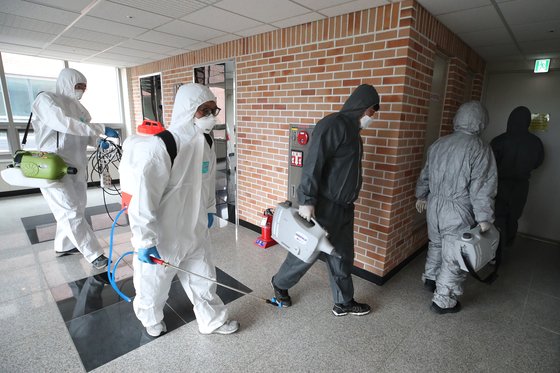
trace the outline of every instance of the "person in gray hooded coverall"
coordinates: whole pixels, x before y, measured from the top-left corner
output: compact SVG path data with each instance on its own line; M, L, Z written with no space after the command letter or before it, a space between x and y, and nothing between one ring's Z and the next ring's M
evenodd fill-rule
M361 84L349 97L339 112L328 115L317 123L314 129L303 167L301 183L298 188L299 214L308 220L313 216L329 234L329 240L341 257L326 256L331 288L334 301L333 313L337 316L342 316L347 314L364 315L370 312L370 305L358 303L353 299L354 291L351 273L354 257L353 229L354 217L354 202L358 197L362 182L362 166L361 161L363 148L360 130L372 123L374 113L379 110L379 96L373 85ZM287 308L292 304L287 290L294 286L313 264L304 263L290 252L277 273L272 277L272 284L277 299Z
M458 110L453 121L454 133L443 137L430 146L426 163L421 173L416 185L417 208L420 213L427 205L427 219L429 242L425 271L422 277L425 283L436 281L436 287L431 308L436 313L458 312L461 306L457 299L462 293L462 284L466 278L466 272L462 271L458 263L454 242L460 234L479 223L482 232L489 229L494 219L494 200L497 190L497 172L496 163L491 148L479 136L486 126L488 121L487 111L479 102L474 101L463 104Z

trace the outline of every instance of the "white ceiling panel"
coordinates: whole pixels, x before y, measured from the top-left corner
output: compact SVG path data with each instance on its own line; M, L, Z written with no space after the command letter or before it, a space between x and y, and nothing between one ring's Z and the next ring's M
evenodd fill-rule
M488 61L496 61L500 59L500 56L504 55L521 57L521 54L514 43L510 42L505 44L497 44L490 46L482 46L477 48L477 52L484 58Z
M207 40L208 43L216 44L220 44L224 43L241 38L242 37L234 34L226 34L224 36L212 39Z
M158 56L157 55L145 56L129 56L118 53L113 53L112 50L110 51L104 52L96 55L95 58L104 58L108 59L119 60L127 62L133 62L139 58L141 59L148 60L152 60L157 58Z
M306 7L312 10L318 10L335 6L341 5L350 1L352 0L293 0L294 2Z
M77 56L86 57L100 52L98 51L86 48L75 47L53 43L49 48L51 51L62 52L66 53L70 56Z
M329 17L353 12L366 9L373 8L383 5L386 5L388 2L384 0L355 0L336 6L327 8L320 10L320 13L325 15Z
M202 9L186 16L181 18L183 20L195 24L203 24L214 29L221 30L227 32L234 32L256 26L262 25L262 23L257 21L225 10L210 6Z
M511 2L501 3L499 6L504 16L510 25L516 25L555 20L560 21L560 1L556 0L516 0Z
M88 14L92 16L127 24L133 26L150 29L157 27L172 20L172 18L167 17L153 13L151 13L135 8L109 2L102 2L94 7Z
M309 12L309 10L288 0L245 0L241 1L237 0L223 0L215 4L216 7L249 17L262 22L268 23L288 18Z
M155 31L149 31L145 33L136 37L136 39L169 46L172 47L178 47L183 48L194 44L199 42L197 40L189 39L187 38L169 34Z
M6 14L7 13L0 13L0 25L2 25L26 30L42 32L56 35L64 30L65 26L60 24L49 22L42 21L29 18Z
M155 29L157 31L164 32L175 35L181 36L185 36L189 38L201 41L225 35L225 32L212 29L202 26L196 25L179 20L176 20L159 27Z
M495 44L501 44L510 42L511 38L508 32L504 26L499 28L486 30L460 34L458 36L466 43L471 46L487 46Z
M503 24L498 14L491 5L487 7L481 7L453 13L443 15L439 17L439 20L449 28L454 30L457 33L463 33L497 28L496 27Z
M267 32L278 29L277 27L265 24L265 25L255 27L243 30L236 32L236 34L243 36L250 36L259 34Z
M40 53L35 56L47 58L61 59L65 59L69 61L79 62L83 59L89 56L84 55L81 55L77 53L73 53L63 52L51 50L44 50Z
M103 43L95 41L90 41L86 43L84 40L72 38L66 36L62 36L55 41L57 45L62 45L72 47L82 48L87 46L87 48L92 50L101 51L111 47L114 44Z
M298 16L292 17L280 21L272 22L273 25L280 28L284 28L303 24L321 19L326 18L326 17L318 13L314 12L309 13Z
M176 48L158 44L137 40L127 40L119 45L119 46L142 51L151 51L155 53L167 53Z
M94 0L26 0L26 1L37 4L41 4L47 6L69 11L79 13L90 4Z
M96 31L88 30L76 27L72 27L66 32L65 32L63 36L79 39L86 41L92 40L96 42L112 45L119 43L128 39L126 37L108 34Z
M20 54L33 55L37 55L41 50L40 48L36 48L18 45L16 44L12 44L4 43L0 42L0 51L2 51L2 53L13 53Z
M134 37L143 33L147 31L147 28L142 28L107 20L89 16L85 16L80 19L75 25L77 27L89 30L95 31L102 30L103 32L108 34L117 35L129 38Z
M533 23L529 24L517 25L511 27L513 33L518 41L546 40L556 39L560 38L560 21L547 21L545 22Z
M22 0L1 0L1 10L2 12L39 20L61 24L68 25L76 19L79 15L79 13L71 12L37 4L33 4Z
M109 53L122 55L130 57L155 58L162 55L161 53L155 53L152 51L145 50L145 51L123 47L119 45L119 46L114 47L104 53L104 54Z
M555 45L560 45L560 38L552 40L552 44L550 41L539 41L521 42L520 45L523 51L523 52L532 54L541 53L543 57L545 54L549 54L559 50Z
M486 6L491 6L492 4L490 0L469 0L465 1L455 0L422 0L421 2L422 6L432 14L436 16L452 13L464 10Z
M0 26L0 42L4 43L15 44L20 44L26 46L32 47L41 48L47 43L54 37L53 35L34 31L25 30L4 26Z
M137 8L146 11L174 18L178 18L202 8L207 4L217 3L220 0L214 0L203 2L205 3L195 0L169 0L165 1L143 0L111 0L111 2Z

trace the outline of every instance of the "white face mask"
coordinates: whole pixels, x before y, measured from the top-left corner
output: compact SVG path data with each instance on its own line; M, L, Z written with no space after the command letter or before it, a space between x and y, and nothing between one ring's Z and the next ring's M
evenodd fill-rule
M197 127L201 129L204 133L209 134L212 130L216 123L216 117L215 117L211 115L210 116L206 116L201 118L194 118L194 122Z
M77 98L75 99L80 100L82 97L84 93L84 90L80 90L76 89L74 91L74 98Z
M361 129L365 129L369 127L373 122L374 120L372 117L364 115L360 120L360 127Z

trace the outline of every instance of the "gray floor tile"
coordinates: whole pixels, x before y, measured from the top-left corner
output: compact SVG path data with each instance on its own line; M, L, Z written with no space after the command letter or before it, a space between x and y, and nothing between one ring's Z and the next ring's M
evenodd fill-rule
M534 292L530 292L528 297L527 302L523 316L524 321L531 323L560 335L560 299L546 295Z
M36 265L32 265L18 269L13 269L0 272L0 282L2 285L2 290L0 293L0 304L43 290L47 290L48 286L40 266Z
M560 335L530 324L525 324L520 327L517 343L515 347L515 353L514 364L521 372L535 372L544 373L549 372L551 373L560 371Z

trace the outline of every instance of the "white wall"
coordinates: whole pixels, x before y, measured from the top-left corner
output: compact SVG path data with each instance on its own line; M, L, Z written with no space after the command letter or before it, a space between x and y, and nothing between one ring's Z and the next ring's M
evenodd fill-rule
M550 113L550 119L549 128L547 132L535 133L543 142L545 150L545 159L543 165L532 173L527 203L519 223L520 232L560 242L560 71L551 71L545 74L535 74L531 72L505 73L492 73L487 76L485 83L484 103L489 111L490 123L482 137L488 141L500 134L505 132L509 115L516 106L526 106L534 113Z

